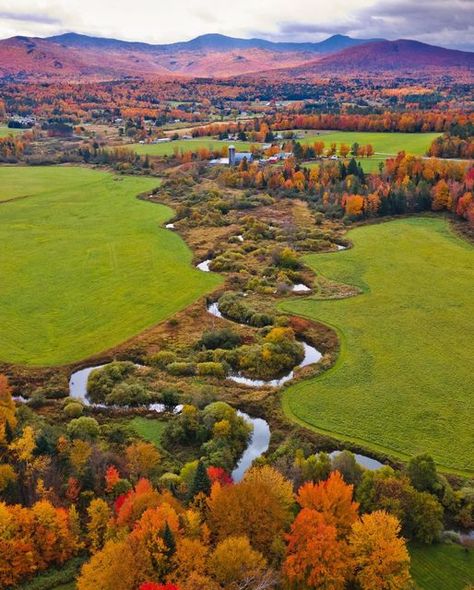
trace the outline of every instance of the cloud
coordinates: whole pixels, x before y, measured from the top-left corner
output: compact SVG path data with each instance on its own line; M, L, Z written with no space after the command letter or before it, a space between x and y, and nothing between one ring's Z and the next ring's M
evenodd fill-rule
M0 11L0 20L27 22L28 23L51 24L60 24L61 20L57 18L44 14L26 13L22 13L6 11Z
M228 3L212 0L136 0L132 3L128 0L0 0L0 37L19 35L45 36L71 31L87 34L158 43L186 40L205 33L217 33L245 37L257 36L274 40L295 41L318 41L337 33L363 38L383 37L391 39L412 38L431 43L454 47L474 48L474 0L292 0L239 0L238 6L230 8Z
M347 19L341 21L335 20L330 24L313 22L307 20L303 23L291 21L280 24L277 36L287 39L300 35L314 35L343 33L362 38L382 37L390 39L411 38L430 43L474 50L474 0L402 0L379 0L370 6L355 8Z

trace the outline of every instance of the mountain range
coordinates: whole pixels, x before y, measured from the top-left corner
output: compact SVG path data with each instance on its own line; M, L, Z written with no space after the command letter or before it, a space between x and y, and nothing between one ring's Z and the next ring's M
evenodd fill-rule
M446 68L460 68L472 73L474 69L474 53L451 50L409 40L388 41L383 39L357 39L342 35L335 35L321 42L290 43L269 41L262 39L242 39L216 34L203 35L189 41L158 45L86 36L74 32L47 38L14 37L0 41L0 78L29 79L109 80L130 77L229 77L263 72L265 76L311 77L330 74L399 72Z

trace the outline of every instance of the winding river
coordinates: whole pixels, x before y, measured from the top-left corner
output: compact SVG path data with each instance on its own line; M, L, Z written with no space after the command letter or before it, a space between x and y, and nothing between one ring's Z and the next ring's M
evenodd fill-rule
M271 434L269 424L264 420L260 418L254 418L244 412L238 411L238 415L242 417L247 423L252 425L253 429L248 445L232 473L232 477L235 482L241 481L245 473L251 466L253 461L267 451L270 441ZM85 405L93 407L108 407L101 404L91 404L87 397L87 385L90 374L96 369L102 368L107 365L97 365L74 372L71 376L69 382L69 395L82 401ZM148 406L148 409L159 413L164 412L165 408L163 404L156 403ZM182 405L178 405L175 409L174 413L178 413L182 410Z
M239 373L230 374L226 378L240 384L257 388L267 386L278 388L290 381L294 378L294 370L297 368L301 368L316 363L322 358L322 354L314 347L303 341L300 341L304 349L304 357L300 364L288 373L280 378L267 381L247 378ZM217 301L208 305L207 309L210 314L221 319L225 316L220 312Z

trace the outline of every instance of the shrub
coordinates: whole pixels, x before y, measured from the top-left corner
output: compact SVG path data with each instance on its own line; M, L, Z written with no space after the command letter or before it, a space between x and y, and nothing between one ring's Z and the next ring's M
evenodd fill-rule
M107 395L105 402L109 405L134 406L146 405L151 402L151 398L150 394L142 384L137 382L127 383L123 382L115 386L111 393Z
M225 377L226 371L222 363L216 362L205 362L201 363L198 363L197 367L197 371L198 375L203 376Z
M180 376L192 376L196 374L196 367L194 363L188 362L173 362L167 366L167 370L171 375Z
M64 413L66 417L70 419L75 418L76 418L82 415L83 411L83 405L79 402L71 402L67 404L66 404L63 410Z
M170 364L176 361L177 357L175 353L171 351L161 351L149 357L149 362L151 365L161 369L165 369Z
M93 370L89 377L87 387L87 394L89 399L94 403L104 403L107 395L111 393L115 385L122 381L133 373L136 368L134 364L125 360L124 362L113 362L101 368Z
M70 421L67 427L67 431L71 438L77 438L85 440L94 439L98 437L100 432L99 424L94 418L88 417L83 416Z
M251 317L249 321L250 325L256 327L263 327L271 325L275 322L271 315L263 313L254 313Z
M229 328L224 328L219 330L211 330L204 332L198 344L199 347L203 347L207 349L231 349L241 345L241 339L239 335Z

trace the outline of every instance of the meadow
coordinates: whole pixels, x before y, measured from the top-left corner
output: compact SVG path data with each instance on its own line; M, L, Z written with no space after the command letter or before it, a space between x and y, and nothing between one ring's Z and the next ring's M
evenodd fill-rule
M147 441L151 442L157 446L161 446L161 437L167 425L167 422L163 420L153 419L149 419L138 416L129 421L129 426L140 436Z
M10 128L9 127L0 125L0 138L6 137L9 135L16 135L23 132L25 130L20 129Z
M327 132L321 131L317 136L314 132L310 132L298 141L303 144L312 143L316 141L323 141L328 148L331 143L337 143L338 147L342 142L351 146L355 143L362 145L371 144L374 148L376 154L387 156L395 155L401 151L416 155L425 155L428 148L434 139L440 135L439 133L408 133L360 132Z
M156 187L158 180L149 178L115 177L108 173L69 167L25 168L0 168L0 238L3 247L0 262L0 308L1 312L0 361L37 366L66 364L108 349L169 317L218 285L221 279L213 273L204 273L192 268L192 253L178 235L162 227L174 215L170 208L136 199L137 195Z
M472 289L474 278L474 247L453 234L447 222L441 218L417 217L351 229L347 236L354 246L346 251L308 256L305 261L318 274L313 297L284 302L281 307L286 311L321 321L334 327L339 334L341 347L338 359L333 368L317 377L288 387L283 394L283 407L288 416L306 427L401 458L425 452L430 453L441 467L464 474L473 475L474 442L472 438L472 417L474 410L474 392L472 388L472 335L474 331L474 308ZM338 283L357 285L362 293L351 298L324 300L318 297L318 287L326 282L324 276Z
M194 152L201 148L206 148L212 150L216 150L233 145L235 146L237 151L249 151L252 145L260 145L256 143L235 141L237 142L215 140L210 137L197 139L179 140L156 144L134 144L123 146L135 151L138 155L161 156L170 156L174 154L176 149L183 152L192 151Z
M315 131L308 131L303 138L298 141L303 144L311 144L317 141L323 141L328 149L331 143L336 143L339 150L340 143L344 143L351 146L355 143L362 145L372 144L376 155L369 158L358 158L365 173L379 173L379 165L384 163L387 158L396 155L401 151L420 156L424 156L433 140L441 134L437 133L394 133L372 132L329 132L321 131L317 136ZM310 168L320 164L316 163L309 163L305 165Z
M420 590L465 590L470 584L474 583L474 552L463 548L458 545L439 544L429 545L410 544L409 548L411 559L411 574Z

